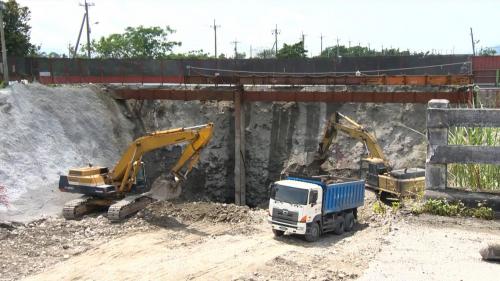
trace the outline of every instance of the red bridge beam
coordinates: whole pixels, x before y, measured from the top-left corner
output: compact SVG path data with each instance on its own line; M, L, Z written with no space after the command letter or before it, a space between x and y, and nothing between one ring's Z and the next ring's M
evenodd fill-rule
M277 91L266 91L252 90L252 91L242 91L242 100L249 102L265 101L270 102L274 101L295 102L314 102L343 103L347 102L366 103L370 102L377 103L426 103L432 99L447 99L452 103L469 103L472 99L472 92L463 91L445 92L331 92L309 91L305 92L276 90ZM227 89L123 89L115 89L114 91L116 98L121 99L152 100L181 100L186 101L195 100L234 101L234 89Z
M218 84L269 85L412 85L431 86L454 85L469 85L473 83L473 78L469 75L411 75L351 76L345 75L341 76L323 75L280 75L245 75L223 76L195 75L185 76L184 83L189 84Z

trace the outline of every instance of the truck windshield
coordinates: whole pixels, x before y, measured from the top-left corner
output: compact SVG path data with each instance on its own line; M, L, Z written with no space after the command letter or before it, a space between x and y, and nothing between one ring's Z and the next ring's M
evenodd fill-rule
M280 185L274 185L271 192L271 198L275 200L289 203L294 204L306 205L308 197L308 190L286 186Z

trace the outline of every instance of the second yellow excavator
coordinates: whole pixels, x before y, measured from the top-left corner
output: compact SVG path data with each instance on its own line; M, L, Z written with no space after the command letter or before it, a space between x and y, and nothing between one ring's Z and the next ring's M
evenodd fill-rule
M382 149L378 143L376 138L362 126L343 114L337 112L332 115L325 128L324 134L316 155L316 161L322 161L326 160L328 149L335 138L338 131L341 131L358 140L362 141L366 146L368 153L368 157L361 159L361 177L366 179L366 186L373 189L389 193L400 197L413 196L423 191L425 187L425 170L421 168L409 168L393 170L388 160L385 156Z
M148 188L142 156L146 153L166 146L183 143L187 143L179 160L171 169L172 180L170 188L177 188L198 161L201 151L211 139L213 131L213 123L198 126L160 131L155 132L137 139L131 143L111 172L107 167L92 166L70 169L68 175L60 176L59 185L60 191L81 194L85 197L67 202L63 209L63 216L67 219L76 219L97 209L108 208L108 218L112 221L118 221L133 213L142 209L154 200L151 191L145 192Z

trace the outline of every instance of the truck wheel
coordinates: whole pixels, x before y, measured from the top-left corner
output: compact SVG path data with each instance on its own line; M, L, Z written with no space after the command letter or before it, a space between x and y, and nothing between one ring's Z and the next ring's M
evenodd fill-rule
M336 220L337 220L337 226L333 231L335 234L340 235L344 233L344 231L345 221L343 216L339 216Z
M305 240L309 242L314 242L318 240L320 235L320 231L318 223L314 223L310 225L309 232L306 232L305 236Z
M281 230L272 229L273 233L275 237L279 237L283 236L285 232Z
M351 231L353 229L355 222L354 214L351 212L350 212L345 215L344 230L347 232Z

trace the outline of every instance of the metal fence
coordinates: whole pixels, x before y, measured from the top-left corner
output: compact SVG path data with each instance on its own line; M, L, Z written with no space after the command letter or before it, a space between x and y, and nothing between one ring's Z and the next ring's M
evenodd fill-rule
M61 83L183 83L185 75L194 74L210 74L223 71L230 72L239 71L275 73L318 73L323 72L343 74L359 71L363 73L377 75L437 75L466 74L470 73L470 57L466 55L447 55L443 56L385 56L329 58L289 59L247 59L235 60L231 59L219 60L212 59L202 60L174 60L152 59L77 59L14 57L8 58L10 76L14 79L21 79L36 80L44 84Z

